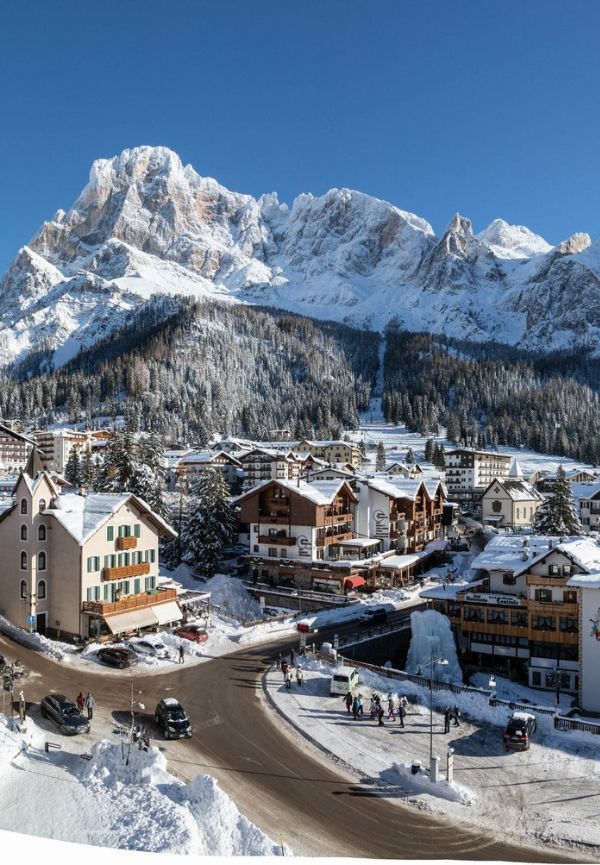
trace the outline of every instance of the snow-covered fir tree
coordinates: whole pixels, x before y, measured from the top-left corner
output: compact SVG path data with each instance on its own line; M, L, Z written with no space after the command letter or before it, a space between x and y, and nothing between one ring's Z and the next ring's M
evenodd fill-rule
M377 447L375 469L376 467L376 471L384 471L386 463L386 458L385 447L383 441L379 441Z
M65 468L64 475L67 482L75 487L81 486L82 478L81 465L79 455L76 448L72 448L69 454Z
M80 471L81 477L81 485L87 489L91 489L95 487L96 469L90 448L87 447L81 461Z
M415 464L416 460L412 447L409 447L405 459L406 465L411 466Z
M230 504L227 485L220 471L207 468L201 470L191 484L185 510L182 521L181 534L182 560L196 571L204 575L210 576L214 574L227 546L232 543L236 520L234 507Z
M564 469L559 465L553 491L537 510L534 517L534 532L539 535L560 536L570 536L582 534L582 528L572 494L570 485L566 477Z
M425 461L429 462L433 461L434 452L435 448L435 441L429 437L426 442L424 453L424 457Z

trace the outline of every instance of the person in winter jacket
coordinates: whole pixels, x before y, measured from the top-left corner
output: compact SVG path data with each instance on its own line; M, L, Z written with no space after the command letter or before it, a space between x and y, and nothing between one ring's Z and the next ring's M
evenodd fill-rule
M304 683L303 682L304 675L302 667L298 665L296 669L296 675L297 685L300 686Z
M460 724L458 719L460 716L460 712L458 706L454 706L453 710L452 711L452 717L454 721L454 726L458 727Z
M291 670L288 668L285 673L285 684L287 689L291 691L292 675Z
M93 717L93 713L94 707L96 702L92 694L88 692L85 698L85 706L87 709L87 716L90 721Z
M450 732L450 723L452 715L452 709L449 707L447 707L444 712L444 733L447 734Z
M353 700L352 708L353 716L355 720L359 720L362 713L362 703L359 696L355 696Z
M377 715L376 715L378 722L378 726L384 726L384 722L383 719L384 715L384 711L383 706L379 705L377 711Z
M80 712L83 712L84 707L85 703L85 698L83 694L84 693L80 691L76 699L76 704Z
M388 720L395 721L396 717L395 712L395 708L393 695L390 693L388 696Z
M352 713L353 699L354 701L353 695L351 691L348 691L344 698L345 704L347 709L347 713L350 714Z
M399 704L398 715L400 723L400 726L404 728L405 724L405 719L407 715L408 700L404 695L400 699Z
M276 663L276 669L279 670L281 669L282 661L281 653L279 653L277 654Z
M284 679L287 672L289 668L288 662L284 659L281 663L281 670L284 677Z

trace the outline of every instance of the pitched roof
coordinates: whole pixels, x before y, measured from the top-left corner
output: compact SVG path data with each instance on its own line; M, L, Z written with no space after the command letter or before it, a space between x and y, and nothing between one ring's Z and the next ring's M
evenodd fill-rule
M39 473L43 472L44 469L38 449L35 445L31 450L24 471L30 478L35 479Z
M319 480L308 483L302 480L294 481L267 479L236 498L234 502L238 503L248 498L270 485L275 484L318 505L326 505L331 503L342 487L346 487L352 497L356 500L355 496L347 481L343 480Z
M176 532L157 514L150 507L146 502L130 493L124 493L96 493L83 496L78 494L70 493L61 495L53 499L52 506L46 509L43 513L56 519L65 529L80 545L84 543L115 513L130 500L141 511L145 513L166 535L176 538Z
M492 487L496 485L500 486L507 494L512 501L543 501L545 497L530 484L522 479L513 477L504 478L496 478L487 486L482 495L485 496Z

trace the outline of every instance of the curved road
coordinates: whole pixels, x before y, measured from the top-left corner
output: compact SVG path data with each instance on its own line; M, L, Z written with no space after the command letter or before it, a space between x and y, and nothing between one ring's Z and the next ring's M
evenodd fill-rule
M392 803L376 793L376 788L360 782L322 758L308 742L282 728L285 722L272 710L264 711L261 677L279 647L283 650L286 644L258 646L198 665L178 668L168 673L133 679L137 699L151 710L160 698L170 694L182 700L191 717L195 732L193 740L164 744L171 768L183 781L202 773L214 775L246 816L277 841L280 834L298 855L345 856L404 859L427 858L560 862L579 861L577 857L493 841L484 833L469 832L411 808ZM109 706L113 717L129 712L132 677L122 674L86 673L58 664L1 636L0 651L10 658L17 658L35 674L24 683L27 700L38 700L51 689L73 695L81 689L94 691L99 709Z

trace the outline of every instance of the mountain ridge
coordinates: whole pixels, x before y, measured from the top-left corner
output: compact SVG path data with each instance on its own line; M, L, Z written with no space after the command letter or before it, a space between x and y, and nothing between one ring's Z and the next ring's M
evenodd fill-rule
M89 180L68 212L60 209L18 253L0 282L0 364L21 362L42 345L54 364L60 364L116 327L122 327L132 312L162 294L275 306L309 316L382 329L391 318L399 319L407 329L465 337L478 341L493 339L540 351L576 345L600 352L600 247L580 232L554 247L524 226L512 226L498 218L476 235L469 219L457 213L439 238L424 218L356 190L333 188L323 195L299 194L291 205L281 203L275 192L256 197L230 191L215 180L202 177L168 148L143 146L92 163Z

